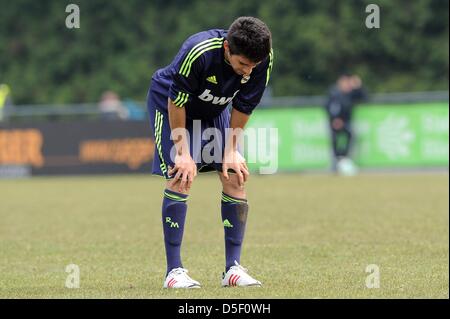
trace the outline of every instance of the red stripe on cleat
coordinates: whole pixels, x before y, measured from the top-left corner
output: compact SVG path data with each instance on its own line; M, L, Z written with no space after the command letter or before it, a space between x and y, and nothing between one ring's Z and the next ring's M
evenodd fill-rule
M230 276L229 281L229 285L232 286L232 282L233 278L235 275L234 274Z

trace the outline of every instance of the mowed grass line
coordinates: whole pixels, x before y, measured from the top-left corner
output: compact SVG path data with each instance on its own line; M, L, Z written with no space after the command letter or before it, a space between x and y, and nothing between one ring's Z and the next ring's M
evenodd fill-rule
M241 263L263 284L263 288L220 288L220 280L224 265L223 229L220 216L220 184L214 173L198 176L191 193L182 251L183 261L191 276L202 283L203 288L195 290L162 290L165 262L160 210L163 179L151 176L62 177L0 181L0 298L449 298L449 265L448 174L364 174L350 179L325 175L298 175L251 176L247 186L250 209ZM80 267L80 289L65 289L66 266L73 263ZM369 289L365 286L366 266L376 264L380 271L380 289Z

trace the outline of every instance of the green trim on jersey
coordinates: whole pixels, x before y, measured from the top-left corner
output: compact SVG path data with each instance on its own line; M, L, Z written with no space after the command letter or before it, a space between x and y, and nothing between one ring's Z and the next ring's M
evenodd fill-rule
M161 145L162 131L163 118L163 114L157 110L156 109L155 124L155 142L157 149L159 158L161 163L160 166L162 172L165 178L166 176L167 178L167 168L166 164L162 155L162 149Z
M224 37L220 38L212 38L201 42L194 46L187 55L182 64L179 73L184 76L188 78L193 63L197 58L205 52L217 48L221 48L223 45Z
M272 72L273 61L274 55L273 50L272 48L269 54L269 60L270 58L269 64L267 70L266 81L266 85L265 83L266 87L268 83L270 78L271 70Z
M189 94L182 92L178 92L178 95L176 99L173 103L178 107L183 107L183 105L187 102L189 95Z

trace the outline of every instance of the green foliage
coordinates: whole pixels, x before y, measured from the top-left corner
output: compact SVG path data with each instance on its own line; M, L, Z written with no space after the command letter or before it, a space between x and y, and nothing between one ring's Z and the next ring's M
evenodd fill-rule
M381 0L377 1L381 11L381 29L367 29L365 25L367 0L317 1L312 0L292 1L232 0L226 1L136 0L120 1L116 0L76 1L81 10L81 29L69 29L65 28L66 6L74 1L28 0L0 1L0 81L12 85L14 103L64 103L97 101L104 90L113 89L121 96L144 101L152 73L158 68L170 63L183 41L191 34L210 28L226 28L237 16L250 15L260 17L272 29L275 60L271 84L275 96L323 94L343 69L359 73L372 92L432 90L448 90L449 69L448 22L448 1L440 0L395 1Z

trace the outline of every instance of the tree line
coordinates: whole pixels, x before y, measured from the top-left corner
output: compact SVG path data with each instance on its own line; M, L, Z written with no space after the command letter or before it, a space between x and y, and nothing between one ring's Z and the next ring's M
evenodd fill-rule
M449 6L447 0L376 0L380 10L380 28L370 29L364 24L368 15L365 8L375 1L355 0L302 1L274 0L231 0L225 1L183 0L81 0L63 1L41 0L0 0L0 83L10 84L14 104L66 103L97 102L104 90L115 90L121 97L144 101L153 71L170 63L182 43L189 35L210 28L227 28L236 17L246 15L257 16L267 23L272 32L275 57L270 86L274 96L323 94L342 71L347 71L359 74L371 92L382 92L448 90L449 70ZM70 29L65 26L66 15L65 7L74 2L80 9L80 29Z

